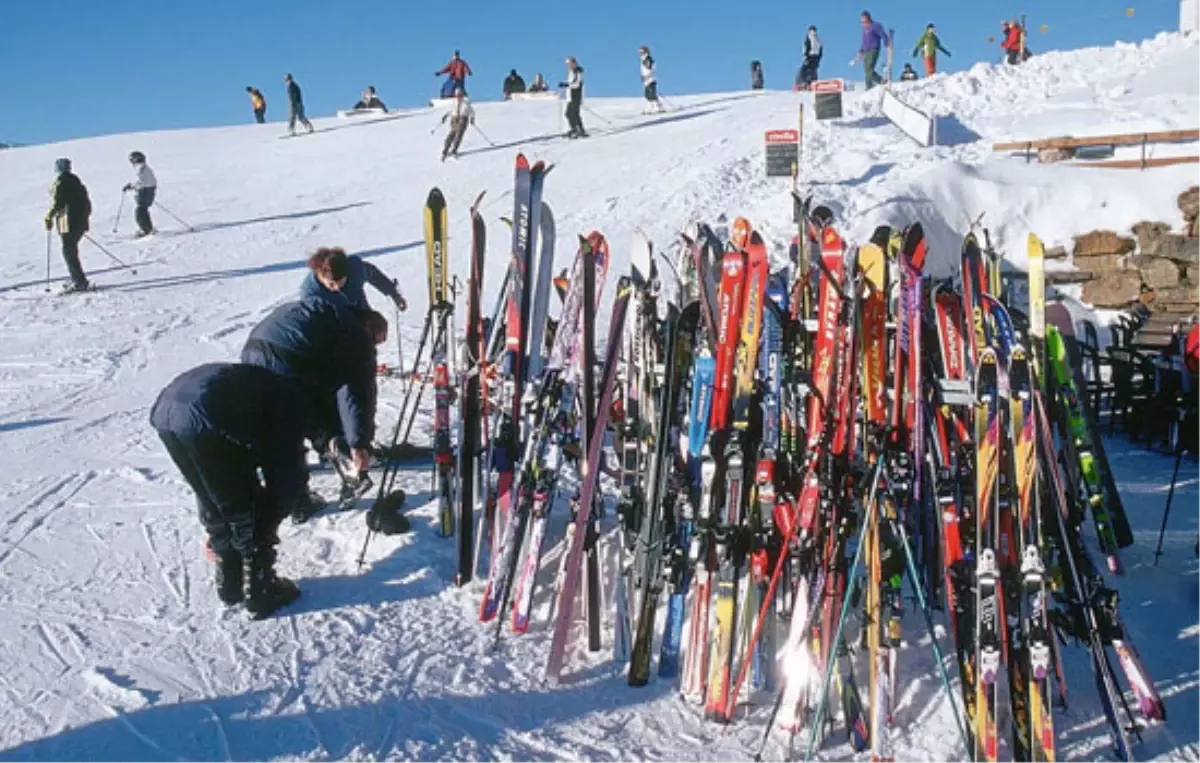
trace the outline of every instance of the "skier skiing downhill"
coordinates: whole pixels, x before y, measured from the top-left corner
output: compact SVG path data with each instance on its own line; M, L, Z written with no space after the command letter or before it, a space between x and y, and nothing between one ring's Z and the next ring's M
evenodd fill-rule
M943 47L936 33L934 24L930 23L914 47L911 57L916 58L919 52L923 52L926 77L932 76L936 71L936 55L939 50L944 53L947 57L951 57L951 53Z
M475 121L475 114L472 104L461 87L456 90L454 107L443 116L441 121L442 125L450 118L450 128L445 140L441 157L443 162L449 157L458 158L458 151L466 131Z
M387 277L379 268L356 255L347 255L341 247L321 247L306 262L309 272L299 288L300 298L319 297L360 310L371 309L365 294L365 285L369 284L378 291L391 299L400 311L407 310L407 304L395 281Z
M641 80L644 86L644 94L647 104L643 113L659 113L665 110L657 92L657 82L654 61L647 46L640 46L639 51Z
M290 135L295 135L295 125L298 120L311 134L314 129L311 123L306 118L300 87L293 79L292 75L287 73L284 80L287 86L287 93L289 101L289 116L288 129Z
M467 76L473 74L471 69L466 61L460 57L460 52L455 50L449 62L440 70L435 72L435 76L447 75L453 84L454 92L460 89L465 92L465 80Z
M818 70L823 54L823 46L815 26L810 26L805 39L803 53L803 63L797 79L797 85L800 90L809 90L812 83L818 79Z
M869 12L865 10L861 13L862 37L859 52L852 64L862 60L864 72L864 79L867 90L883 81L876 70L881 48L887 42L888 36L882 24L874 20Z
M568 104L566 108L566 115L569 127L567 137L571 139L588 137L581 118L584 83L584 70L573 56L565 59L568 71L568 81L558 83L559 88L566 88L568 92Z
M200 366L178 376L160 393L151 410L150 421L177 467L195 494L199 516L215 563L215 579L218 598L229 607L241 602L253 619L260 619L296 600L301 593L293 581L276 576L275 567L279 525L301 498L307 478L303 449L305 404L295 383L265 368L245 364L215 363Z
M132 151L128 158L136 173L134 182L128 183L123 187L122 192L126 193L132 190L135 194L135 219L139 229L135 237L140 238L155 232L149 212L149 208L153 205L156 194L157 184L155 175L147 163L144 153L137 151Z
M86 187L77 176L72 173L70 159L60 158L55 161L56 178L50 189L52 204L44 219L46 231L50 231L57 222L62 244L62 253L72 282L63 286L65 293L86 291L90 286L80 263L78 244L89 229L89 221L92 208Z

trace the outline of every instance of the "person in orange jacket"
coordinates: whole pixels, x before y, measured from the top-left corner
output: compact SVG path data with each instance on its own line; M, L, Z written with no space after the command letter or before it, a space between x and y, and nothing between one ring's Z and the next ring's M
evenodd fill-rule
M468 63L460 57L460 52L455 50L451 59L441 70L435 72L435 76L446 74L454 84L454 91L460 88L465 91L465 77L473 73Z
M261 92L256 88L252 86L247 86L246 90L251 100L255 118L257 123L261 124L265 123L266 103L265 98Z

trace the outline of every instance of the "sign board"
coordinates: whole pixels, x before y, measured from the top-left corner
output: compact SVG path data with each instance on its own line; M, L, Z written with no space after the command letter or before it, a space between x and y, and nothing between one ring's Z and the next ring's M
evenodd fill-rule
M929 147L935 143L934 122L930 116L919 110L906 104L892 92L890 87L883 88L882 111L887 118L907 135L923 147Z
M800 134L798 130L792 129L769 130L765 134L766 166L766 173L768 177L792 177L798 172L800 149Z
M814 94L814 108L817 120L839 119L842 115L842 95L845 89L843 80L838 79L820 80L813 83L811 89Z

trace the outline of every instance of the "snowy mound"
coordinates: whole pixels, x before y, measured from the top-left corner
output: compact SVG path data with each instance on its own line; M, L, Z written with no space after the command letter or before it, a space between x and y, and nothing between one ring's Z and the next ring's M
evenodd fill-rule
M401 472L416 529L410 536L375 539L362 576L354 565L365 529L358 513L322 516L299 528L285 525L280 567L305 593L281 618L251 624L217 603L191 496L147 422L149 406L165 383L194 364L236 358L251 326L297 291L308 252L328 244L362 255L399 281L411 305L398 327L411 353L427 306L421 208L430 187L440 186L449 202L452 270L466 282L467 204L483 189L490 237L485 294L490 305L503 276L514 156L518 150L555 165L544 192L557 217L559 268L568 264L577 234L600 229L613 247L612 274L625 270L630 237L639 228L666 251L689 221L741 214L753 220L780 258L794 232L787 183L764 178L763 132L794 126L800 94L743 92L673 97L667 114L642 115L642 99L594 99L583 113L591 138L567 142L559 102L476 103L480 131L468 131L459 160L440 163L439 111L424 109L351 119L317 119L315 134L286 139L281 123L109 136L0 152L0 335L0 464L0 759L433 758L543 759L564 758L745 759L761 734L761 719L722 733L664 682L630 690L609 653L571 652L565 686L543 687L548 596L540 592L530 634L501 640L477 622L478 588L454 589L454 543L438 539L427 464ZM849 241L862 241L880 223L924 222L934 274L952 271L967 222L984 212L996 246L1022 268L1025 235L1035 230L1052 246L1081 231L1174 217L1174 197L1196 178L1194 165L1138 172L1046 166L992 153L991 143L1005 139L1195 127L1200 120L1197 40L1164 35L1141 44L1043 55L1018 68L985 66L903 87L904 98L938 117L941 146L922 150L882 118L876 93L847 92L844 119L835 125L807 123L802 183L835 212ZM1197 518L1181 508L1161 567L1148 566L1170 462L1117 441L1109 447L1138 536L1121 589L1128 624L1168 705L1170 724L1149 729L1138 758L1197 759L1196 568L1191 556ZM57 156L70 156L94 203L90 236L138 272L125 271L85 240L83 263L98 292L62 298L45 294L47 185ZM897 714L899 759L948 759L960 754L947 699L924 646L901 651ZM1064 760L1105 755L1105 734L1083 653L1072 650L1068 664L1073 703L1059 727ZM130 206L113 234L121 187L131 179L125 156L143 151L160 179L157 235L134 242ZM398 411L399 382L382 380L379 423L389 433ZM1195 479L1176 492L1178 506L1196 506ZM49 258L54 280L65 278L56 240ZM849 757L832 739L824 756ZM313 486L329 490L333 477L322 473ZM429 422L421 420L413 437L424 442ZM546 554L547 570L557 565L557 547ZM547 549L562 538L557 521Z

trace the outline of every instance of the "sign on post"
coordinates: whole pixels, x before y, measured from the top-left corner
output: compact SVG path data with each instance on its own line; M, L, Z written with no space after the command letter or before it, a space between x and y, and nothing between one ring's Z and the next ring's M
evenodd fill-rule
M799 160L800 132L794 129L782 129L765 132L766 172L768 177L792 177L798 172Z
M844 91L844 83L842 79L819 80L812 84L811 89L814 94L814 109L817 120L839 119L842 115L842 95Z

